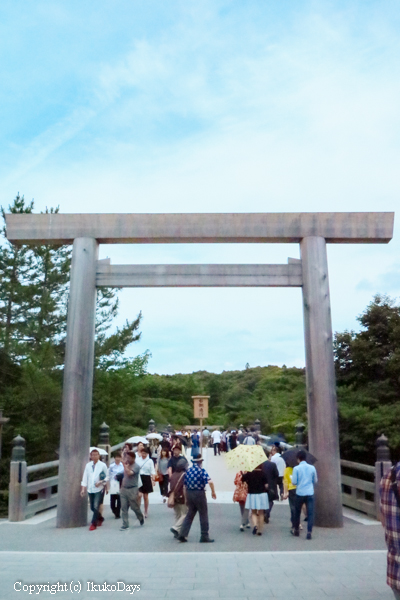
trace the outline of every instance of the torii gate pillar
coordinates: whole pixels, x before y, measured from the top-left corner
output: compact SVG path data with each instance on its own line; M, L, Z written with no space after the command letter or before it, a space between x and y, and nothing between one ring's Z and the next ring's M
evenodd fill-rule
M303 276L303 300L306 361L307 397L309 428L309 449L318 459L319 482L316 490L315 503L315 524L324 527L343 527L341 495L341 480L336 389L335 380L330 300L326 243L323 237L311 236L303 238L300 244Z
M94 358L95 314L96 290L96 269L98 254L98 242L92 238L76 238L73 243L73 249L68 307L67 330L62 409L57 520L57 528L86 526L87 522L87 496L80 498L80 483L84 468L89 459Z

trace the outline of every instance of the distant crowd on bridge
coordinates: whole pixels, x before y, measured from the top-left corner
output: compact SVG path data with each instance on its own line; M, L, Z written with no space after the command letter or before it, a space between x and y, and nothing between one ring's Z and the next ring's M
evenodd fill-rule
M312 463L316 459L302 448L292 448L281 439L276 439L269 445L265 443L267 438L252 428L222 430L218 428L198 430L194 428L172 432L164 431L160 433L153 431L146 436L136 436L129 438L120 451L114 452L114 460L108 468L105 460L108 454L100 448L91 448L90 459L85 468L81 484L81 496L88 494L91 509L93 514L89 530L94 531L104 523L103 509L105 496L110 494L110 506L116 520L122 518L121 532L129 530L129 507L134 513L142 527L149 516L149 496L158 482L163 503L174 510L175 521L170 531L180 543L186 542L194 517L199 513L201 533L200 543L209 543L215 541L209 537L209 527L206 490L208 484L213 499L217 499L214 482L203 467L203 448L213 447L215 457L225 453L228 468L235 469L233 501L238 503L240 508L240 532L251 529L254 536L262 536L265 524L269 523L274 502L289 498L291 533L296 537L300 536L302 508L307 522L307 539L311 541L314 515L314 485L317 481L317 473Z

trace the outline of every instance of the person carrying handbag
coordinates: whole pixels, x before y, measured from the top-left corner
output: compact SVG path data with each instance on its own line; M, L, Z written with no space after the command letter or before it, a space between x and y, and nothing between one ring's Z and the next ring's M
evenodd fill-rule
M183 459L177 462L175 470L172 474L169 483L169 488L168 507L173 508L175 515L175 524L169 529L176 539L179 537L182 525L185 519L188 509L185 502L184 493L184 476L188 465L186 460Z
M249 509L245 509L245 505L248 493L248 488L247 483L242 481L242 476L243 472L241 471L236 474L234 482L235 486L235 490L233 496L233 501L239 503L240 510L241 514L241 520L240 531L243 532L245 528L250 528L249 517Z

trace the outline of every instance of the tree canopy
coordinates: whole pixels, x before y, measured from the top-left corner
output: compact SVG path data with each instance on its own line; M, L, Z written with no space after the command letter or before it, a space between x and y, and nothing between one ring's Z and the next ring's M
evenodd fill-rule
M400 416L400 308L393 299L385 295L377 294L358 318L361 328L360 332L346 331L336 334L334 340L335 361L338 390L341 445L342 455L374 461L375 453L375 439L382 432L389 438L390 446L397 452L400 447L400 433L398 425Z
M62 385L62 375L64 360L70 268L72 252L72 246L54 246L50 244L30 245L12 245L7 241L4 221L0 251L0 379L2 383L0 401L10 421L4 433L4 443L5 447L18 432L26 438L28 458L37 461L52 459L59 443ZM97 369L105 371L122 366L134 373L136 366L141 373L147 363L147 353L140 359L127 360L123 357L129 345L140 338L141 311L132 322L126 321L124 327L113 329L113 321L118 312L118 298L115 289L102 288L97 292L95 354ZM33 213L34 201L28 202L19 193L7 210L1 209L3 221L6 213ZM46 209L46 213L58 213L59 207Z

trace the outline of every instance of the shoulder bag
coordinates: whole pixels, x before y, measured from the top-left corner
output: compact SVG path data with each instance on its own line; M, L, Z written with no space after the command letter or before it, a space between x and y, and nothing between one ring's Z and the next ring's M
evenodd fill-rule
M175 504L175 491L171 491L173 492L170 492L168 497L167 506L170 508L174 508ZM185 472L183 472L181 476L177 482L175 486L175 490L177 486L178 486L182 479L185 474Z

